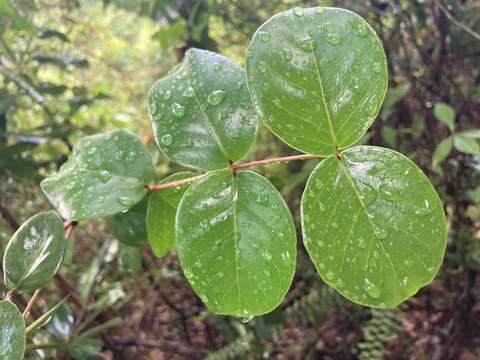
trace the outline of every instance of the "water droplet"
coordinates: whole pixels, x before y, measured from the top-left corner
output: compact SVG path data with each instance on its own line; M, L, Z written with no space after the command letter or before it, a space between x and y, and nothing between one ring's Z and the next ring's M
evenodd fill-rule
M299 7L295 7L293 10L294 15L298 16L300 16L298 17L303 16L304 12L303 8Z
M367 106L365 110L367 115L370 116L371 116L375 115L377 111L377 107L374 101L371 101Z
M264 205L268 204L268 200L269 200L268 196L264 194L260 194L257 199L257 202L260 204Z
M68 183L66 187L67 187L68 190L72 190L75 186L75 183L71 182L72 183Z
M380 297L381 293L381 289L371 281L367 278L365 278L365 281L364 288L367 293L370 297L374 299L378 299Z
M281 254L282 260L288 263L289 263L291 258L290 259L290 255L289 251L286 251Z
M334 278L335 274L333 273L334 272L329 270L325 275L326 279L328 280L332 280Z
M326 206L321 202L318 203L318 207L320 211L320 212L324 212L326 210Z
M350 19L350 23L352 27L358 36L364 38L362 37L366 37L368 35L368 31L366 26L362 23L360 19L356 17L354 17Z
M258 67L261 72L265 73L267 69L267 66L265 62L261 61L258 63Z
M220 71L222 67L222 65L221 64L217 62L218 63L214 63L213 67L214 71Z
M123 206L130 207L136 204L135 200L131 199L127 197L122 196L117 199L118 204L122 205Z
M375 233L378 238L382 240L386 239L388 236L388 232L383 228L381 228L377 226L375 228Z
M109 171L105 170L100 170L98 174L97 175L98 179L103 183L105 183L109 181L110 179L110 175Z
M401 283L402 286L406 286L408 282L408 276L407 278L406 276L402 278Z
M167 90L165 93L164 99L167 100L169 100L170 99L172 94L170 90Z
M323 14L325 11L324 7L316 7L315 12L318 14Z
M194 89L190 86L183 92L183 96L189 98L195 97L194 96Z
M180 118L184 116L185 114L185 106L176 102L175 101L172 105L172 113L178 118Z
M291 61L293 57L293 53L291 49L287 48L284 48L283 53L285 60L290 61Z
M365 248L366 246L366 242L363 237L360 237L358 240L358 244L360 248Z
M338 229L339 226L337 222L332 222L332 228L337 229Z
M166 134L162 136L160 140L163 145L168 146L172 144L173 140L173 139L172 135L168 134Z
M192 271L188 268L185 268L184 271L186 278L190 280L191 278L192 280L193 275Z
M314 47L314 43L312 39L309 35L307 35L303 38L299 39L299 45L306 51L313 51Z
M225 94L226 93L222 90L214 90L208 95L207 99L208 103L214 106L220 104L224 98Z
M329 33L328 35L327 33L327 42L332 45L338 45L342 43L342 37L338 34L333 33Z
M379 62L375 62L373 65L372 70L373 68L374 73L379 74L381 71L381 64Z
M266 249L265 249L262 254L262 256L264 260L268 261L272 259L272 256L270 252Z
M324 243L321 239L319 242L318 240L318 245L319 247L323 247L324 245Z
M135 161L136 157L136 153L132 151L128 153L125 159L126 161L131 163L131 162Z
M151 102L150 105L150 112L153 116L156 113L157 109L156 103L155 102Z
M244 317L240 319L242 323L247 323L253 319L255 317L251 316L249 317Z
M266 42L270 41L271 37L271 36L268 32L262 31L261 30L258 34L259 38L262 42Z

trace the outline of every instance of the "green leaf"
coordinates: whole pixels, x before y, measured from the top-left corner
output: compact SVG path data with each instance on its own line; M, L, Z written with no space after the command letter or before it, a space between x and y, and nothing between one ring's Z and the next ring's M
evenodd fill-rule
M130 209L125 213L117 214L107 219L108 230L114 235L117 240L129 246L140 247L147 244L146 213L147 209L148 197L145 197L142 201Z
M411 89L411 85L407 82L403 82L392 88L389 88L386 95L384 103L383 103L381 115L383 120L385 121L391 116L394 106L406 96Z
M74 318L73 313L70 307L66 303L62 303L52 316L52 318L49 322L47 327L49 331L55 335L59 339L67 339L70 334L72 327L74 324Z
M66 243L63 222L55 212L50 211L40 213L28 219L14 234L7 245L4 256L3 263L5 282L7 288L22 291L30 291L41 287L51 280L61 265L64 255Z
M86 338L76 338L68 347L68 353L73 359L78 360L98 360L98 354L101 350L103 346L102 341L94 339Z
M397 131L395 128L388 126L383 126L381 132L381 136L384 143L388 146L392 147L396 147L397 143Z
M296 257L296 238L295 229L291 215L283 199L270 182L258 174L248 171L241 171L234 176L230 170L220 170L209 174L189 187L179 205L176 221L177 251L186 276L195 291L213 313L226 314L248 318L272 311L283 299L291 283L295 269Z
M334 157L323 160L314 171L308 180L301 204L302 227L305 246L322 279L351 301L373 307L394 307L414 294L423 286L431 282L441 265L446 245L446 222L442 203L428 179L414 163L395 151L377 147L359 146L343 151L340 161Z
M468 154L476 155L480 154L480 145L476 137L475 138L476 132L461 132L454 135L453 141L454 147L459 151Z
M251 42L246 61L247 77L254 101L265 125L284 142L301 151L324 156L334 155L337 148L342 149L356 143L367 130L378 113L387 89L387 65L383 48L375 32L361 17L345 9L316 7L303 9L297 8L275 15L258 29Z
M191 48L186 54L182 63L171 73L154 84L149 93L149 113L152 120L156 141L161 151L174 162L190 167L211 170L226 168L229 160L233 162L241 159L248 151L254 142L258 126L258 122L247 87L244 70L230 59L212 52Z
M141 272L142 266L141 250L137 247L130 246L121 244L119 251L119 261L121 266L125 271L134 274Z
M155 254L159 257L165 256L168 251L175 249L175 219L178 205L183 195L187 189L189 185L185 185L177 187L165 189L156 192L151 195L149 200L147 212L147 224L148 240ZM191 177L197 174L193 172L180 172L164 178L160 183L166 183Z
M453 146L453 142L452 137L448 137L440 142L436 147L433 154L432 159L432 167L433 169L437 168L440 163L444 161L446 157L450 154L451 151Z
M185 23L184 19L180 19L169 25L163 26L152 36L159 41L162 50L167 50L177 43L177 44L181 42L184 36L185 28Z
M63 165L58 173L42 181L41 188L53 205L65 219L80 220L111 215L126 211L143 199L148 190L143 186L151 181L153 172L151 156L145 146L135 134L122 128L102 134L85 137L78 142L74 148L71 158Z
M436 103L434 107L434 114L437 119L441 122L448 126L448 127L452 132L454 129L455 113L453 108L447 104L443 103Z
M67 298L66 296L64 299L59 302L29 325L26 329L26 333L29 334L36 331L37 330L47 324L48 324L52 317L60 306L64 303Z
M11 301L5 300L0 302L0 359L7 360L19 360L23 359L26 342L25 323L21 314L15 305Z

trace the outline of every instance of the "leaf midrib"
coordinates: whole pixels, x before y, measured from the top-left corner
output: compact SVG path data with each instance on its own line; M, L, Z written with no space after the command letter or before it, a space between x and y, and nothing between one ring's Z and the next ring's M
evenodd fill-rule
M235 265L237 285L238 301L238 310L241 310L241 295L239 275L239 260L238 258L240 254L238 248L238 238L237 217L237 213L236 204L238 200L238 188L237 179L235 175L236 174L232 174L232 203L233 223L234 227L233 231L234 237L234 249Z
M333 145L335 148L338 146L338 142L334 131L333 124L331 118L330 110L326 101L323 85L323 84L320 73L319 67L315 54L314 50L311 51L311 52L314 62L316 70L321 96L327 117L327 120L329 127L332 139L334 143ZM309 32L307 32L308 36L312 39L313 42L313 37L311 36Z
M368 221L372 229L375 238L380 245L392 267L393 273L398 282L399 278L396 269L383 243L379 238L375 230L375 226L369 216L369 213L365 205L365 204L361 198L357 188L354 183L353 179L351 176L342 160L337 160L337 161L344 172L353 190L360 205L363 210ZM371 250L373 242L372 240L368 252L366 265L365 270L365 276L367 277L367 273ZM397 289L397 287L394 288Z

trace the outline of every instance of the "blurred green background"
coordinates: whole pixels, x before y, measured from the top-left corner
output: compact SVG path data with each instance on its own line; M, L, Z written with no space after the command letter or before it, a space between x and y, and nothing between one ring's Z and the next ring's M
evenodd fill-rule
M152 151L158 180L182 168L158 154L146 109L147 92L153 83L181 60L187 48L194 47L216 51L243 65L249 40L259 25L278 12L296 6L338 6L358 12L374 27L384 44L389 66L389 90L380 115L362 142L396 149L415 161L432 180L444 203L450 229L445 263L435 281L395 310L372 310L346 301L323 284L307 256L298 233L298 264L294 282L283 304L272 313L244 323L238 319L212 315L192 291L182 274L175 253L157 259L148 247L140 250L120 244L105 220L79 224L61 272L62 276L45 288L32 312L35 317L68 293L77 294L69 298L44 331L38 332L28 346L27 358L92 359L258 359L480 359L480 91L480 2L473 0L306 1L286 0L0 0L0 254L17 225L32 215L50 206L38 187L42 178L58 169L80 137L114 128L127 128L139 135ZM309 160L256 169L270 179L287 200L299 230L299 204L305 181L318 160ZM294 153L263 127L249 159L261 159ZM69 338L70 329L79 317L81 338ZM17 297L17 305L26 300Z

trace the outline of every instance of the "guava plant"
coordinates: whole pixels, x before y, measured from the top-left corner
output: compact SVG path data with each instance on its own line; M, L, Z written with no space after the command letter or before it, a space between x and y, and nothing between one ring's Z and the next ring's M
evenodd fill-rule
M193 170L172 175L157 184L151 183L154 176L151 156L139 139L129 131L117 130L84 138L77 143L70 158L57 173L42 182L41 188L58 212L41 213L28 220L11 239L4 256L5 283L8 289L7 298L15 291L31 291L44 285L55 273L62 262L65 239L63 220L69 232L78 221L109 216L112 227L146 223L146 235L119 231L118 239L132 246L142 246L148 242L156 255L162 256L171 250L176 250L185 275L194 290L212 312L246 318L269 313L281 303L291 284L295 270L297 242L292 216L281 195L267 179L249 169L258 166L286 161L323 158L308 179L301 201L301 223L304 246L322 279L349 300L362 305L383 308L397 306L433 279L442 261L446 244L446 223L442 203L428 179L413 162L393 150L370 146L355 146L376 118L387 90L387 64L383 48L373 29L361 17L345 9L317 7L307 9L297 8L275 15L257 30L248 49L245 70L228 58L212 52L195 49L188 50L183 61L166 76L155 83L149 93L148 110L159 149L169 159ZM25 344L25 325L15 306L7 300L0 302L0 319L12 332L0 332L0 355L12 359L20 358ZM248 162L240 162L255 143L259 120L284 142L303 154ZM5 338L13 333L19 334L14 342Z

